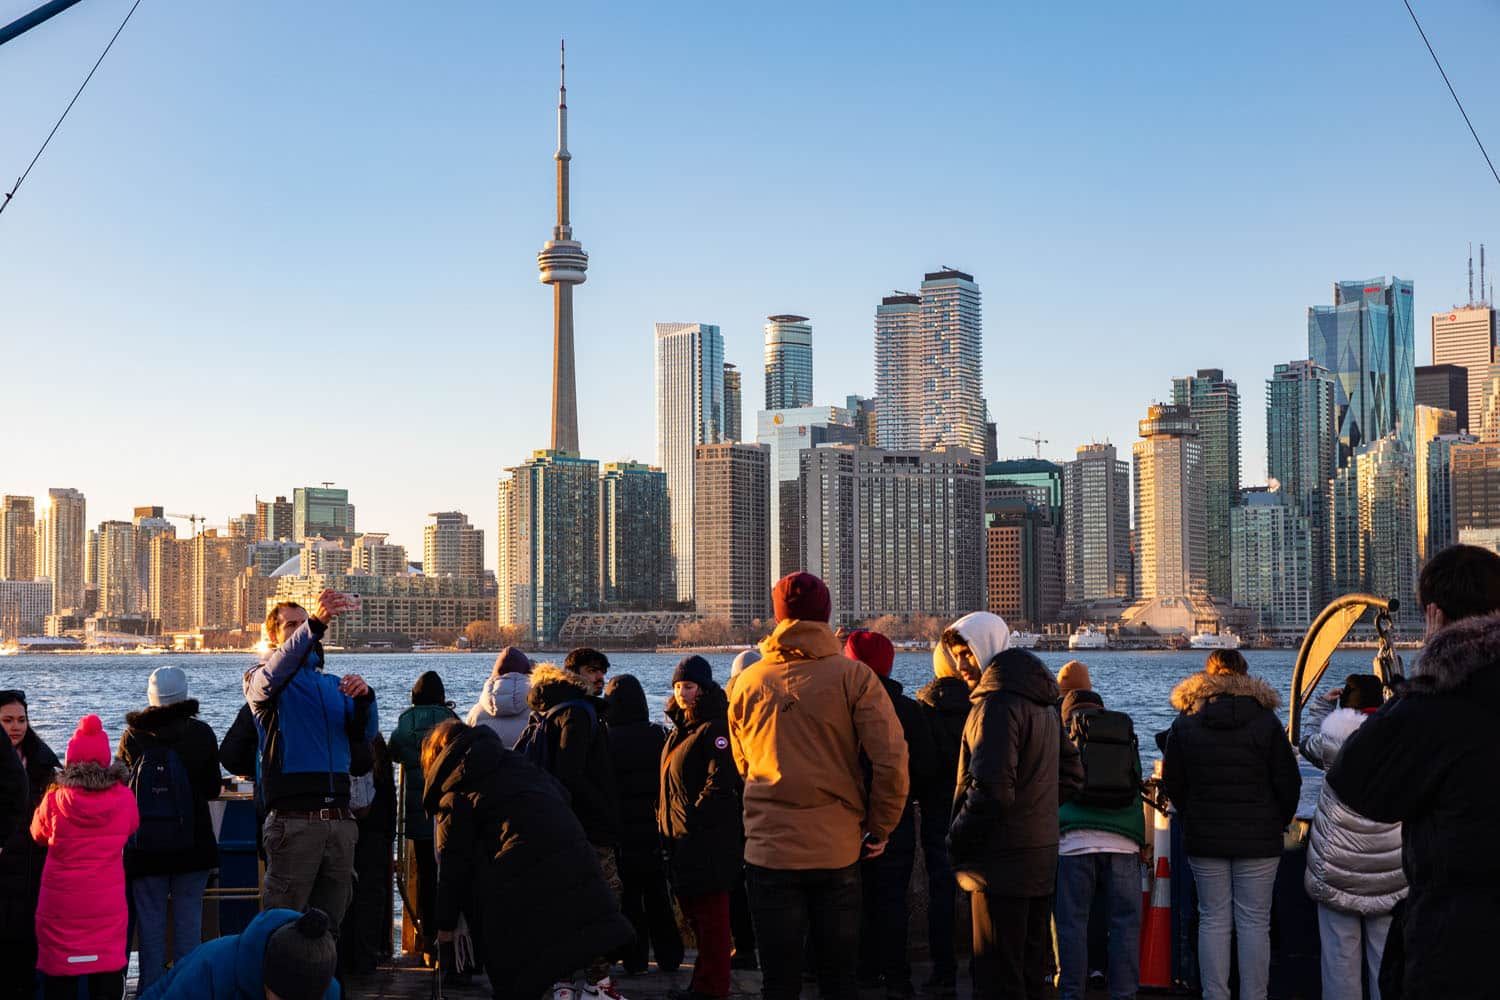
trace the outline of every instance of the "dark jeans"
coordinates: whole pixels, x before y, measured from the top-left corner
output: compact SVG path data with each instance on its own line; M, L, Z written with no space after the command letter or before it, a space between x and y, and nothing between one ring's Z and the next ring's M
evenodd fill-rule
M354 867L355 878L352 901L344 919L339 941L340 967L348 972L369 972L375 969L381 957L390 951L391 943L390 929L387 923L387 911L392 891L391 851L392 839L388 832L371 828L360 830L355 850Z
M732 937L734 948L734 957L738 959L755 959L757 952L756 939L744 872L742 871L730 897L730 916Z
M909 804L890 836L885 851L878 857L860 862L863 897L859 957L859 977L870 981L882 974L888 990L910 984L911 969L907 945L909 916L907 891L914 869L916 840L914 810Z
M43 1000L78 1000L80 983L86 984L88 1000L122 1000L125 988L125 969L113 972L95 973L84 976L44 976Z
M623 950L622 962L630 973L639 974L648 969L650 952L654 950L659 970L667 972L674 971L680 966L683 956L683 945L674 914L665 875L659 863L634 858L622 852L620 858L620 873L622 884L622 912L635 928L635 941Z
M762 997L766 1000L795 1000L801 995L804 950L810 935L817 957L820 989L823 1000L858 1000L855 966L857 960L861 892L858 865L838 869L778 870L746 865L748 889L758 942L763 979Z
M418 946L426 954L435 956L437 952L436 928L433 924L437 910L436 904L437 888L437 864L435 856L435 841L430 839L408 839L407 846L415 862L409 893L415 908L414 916L419 933Z
M956 980L955 937L957 894L956 881L948 856L946 840L950 822L951 802L950 796L946 801L926 800L919 804L919 828L929 891L928 924L928 938L934 983L952 983Z
M1118 853L1091 853L1059 857L1055 911L1058 952L1060 1000L1083 1000L1088 978L1088 945L1091 908L1098 885L1103 887L1108 920L1108 974L1111 1000L1130 1000L1136 996L1139 980L1139 938L1141 919L1141 884L1139 855Z
M986 891L972 893L974 996L980 1000L1041 1000L1046 994L1047 969L1050 964L1051 897L1006 897Z

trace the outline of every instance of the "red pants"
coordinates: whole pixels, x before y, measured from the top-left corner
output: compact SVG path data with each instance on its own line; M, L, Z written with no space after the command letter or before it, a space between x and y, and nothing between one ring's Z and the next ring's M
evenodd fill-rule
M696 937L698 950L690 989L710 997L728 997L731 989L730 955L731 949L730 908L729 893L725 890L688 897L678 896L678 902Z

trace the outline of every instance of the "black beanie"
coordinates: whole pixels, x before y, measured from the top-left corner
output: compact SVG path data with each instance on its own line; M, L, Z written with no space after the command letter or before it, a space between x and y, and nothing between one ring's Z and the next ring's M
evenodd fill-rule
M414 683L411 694L411 701L413 705L441 705L446 701L444 684L440 676L434 671L426 671Z
M267 941L262 970L263 986L284 1000L321 1000L333 979L337 963L337 945L329 931L329 920L325 912L310 907L305 913L272 932Z
M712 667L704 658L698 655L691 655L681 660L676 667L672 679L674 685L680 681L687 681L695 683L702 687L713 684Z
M1383 702L1383 686L1379 678L1372 674L1351 674L1346 677L1340 701L1340 706L1367 711L1379 708Z

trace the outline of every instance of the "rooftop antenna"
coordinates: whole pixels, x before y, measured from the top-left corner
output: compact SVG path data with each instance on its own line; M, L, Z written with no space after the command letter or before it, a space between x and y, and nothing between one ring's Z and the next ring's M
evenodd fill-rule
M1481 298L1485 297L1486 284L1485 283L1485 245L1481 242L1480 255L1480 294Z
M1469 245L1468 264L1468 302L1472 305L1474 301L1473 274L1473 256L1472 241Z

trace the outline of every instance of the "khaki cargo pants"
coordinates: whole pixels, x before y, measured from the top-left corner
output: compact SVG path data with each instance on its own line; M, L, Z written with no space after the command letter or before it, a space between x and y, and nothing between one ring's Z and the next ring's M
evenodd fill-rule
M262 909L287 908L301 912L310 906L322 910L329 918L335 937L353 895L353 863L358 831L357 823L353 819L323 820L281 816L274 809L266 819L263 828L263 843L267 860L262 892Z

